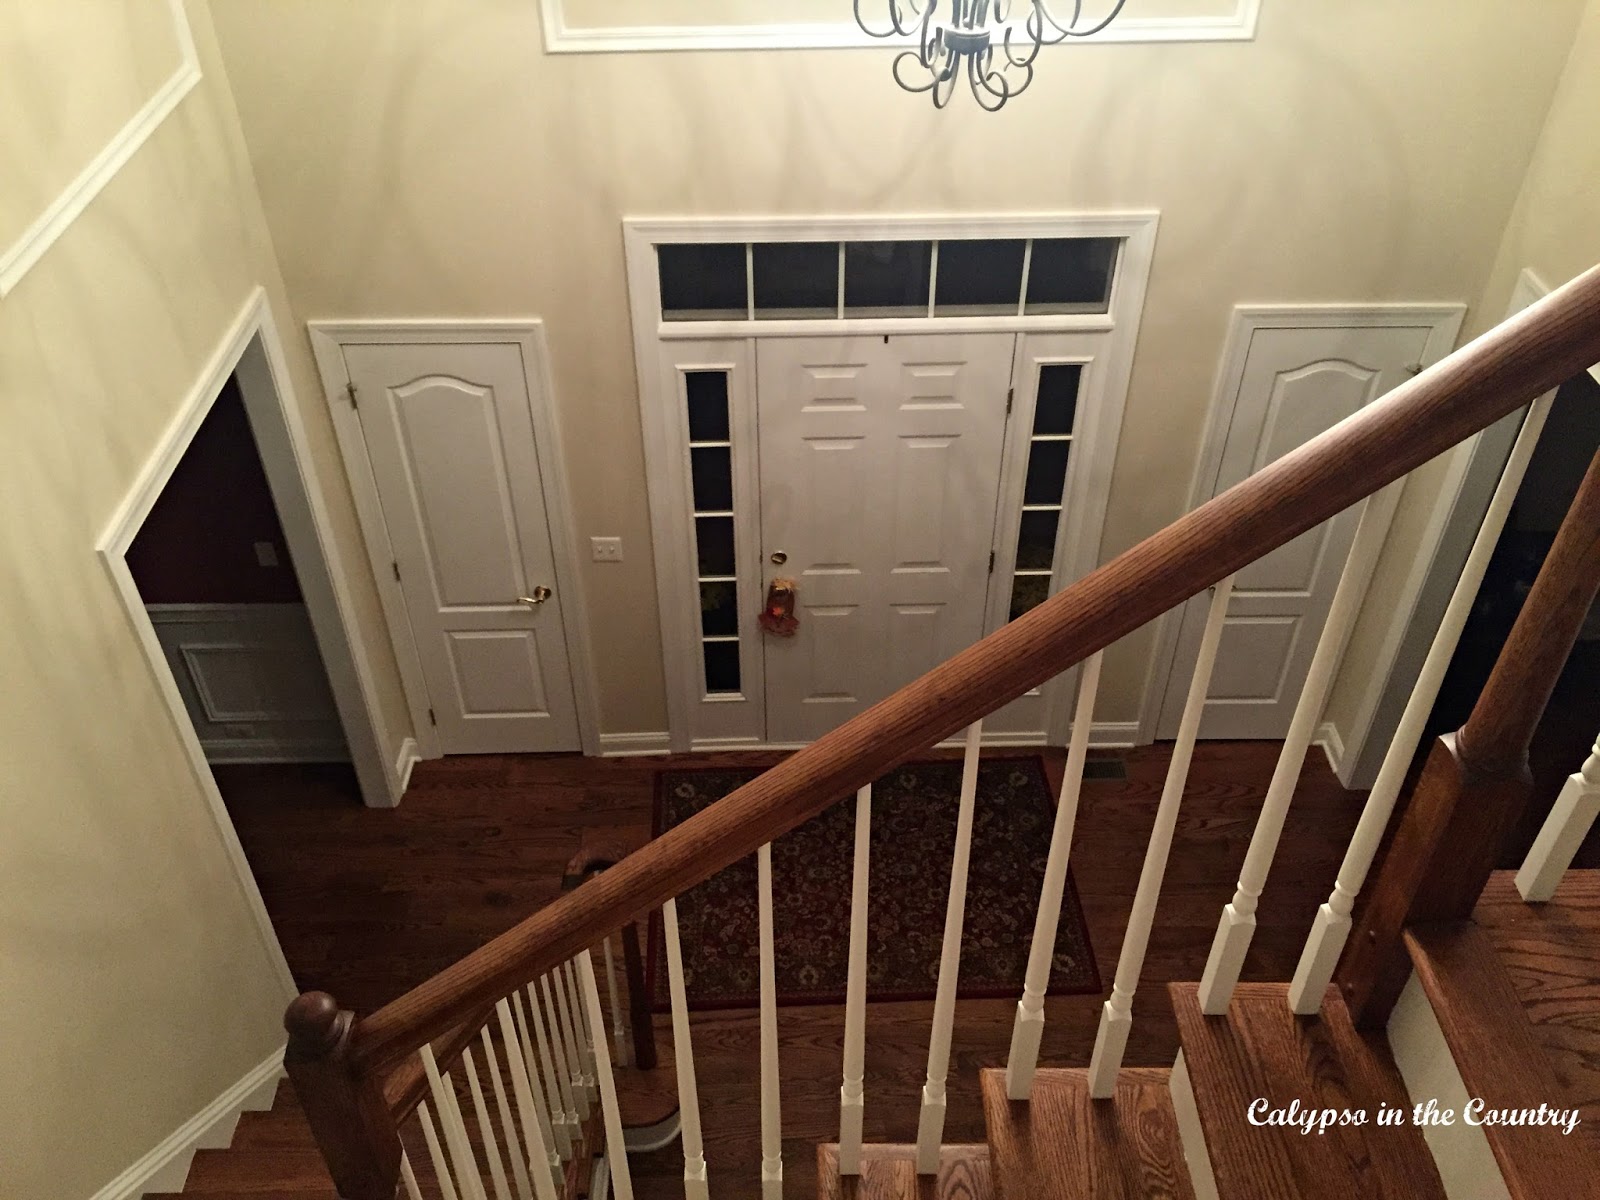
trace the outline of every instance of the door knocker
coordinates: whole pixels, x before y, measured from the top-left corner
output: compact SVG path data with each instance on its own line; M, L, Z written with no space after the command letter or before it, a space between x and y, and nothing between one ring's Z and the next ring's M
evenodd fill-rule
M779 637L794 637L800 623L794 613L796 598L796 584L792 579L776 578L770 582L765 603L757 621L768 634Z

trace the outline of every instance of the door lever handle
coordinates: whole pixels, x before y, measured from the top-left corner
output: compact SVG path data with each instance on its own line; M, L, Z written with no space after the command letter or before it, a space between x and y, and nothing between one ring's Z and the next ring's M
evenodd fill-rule
M532 596L521 596L517 598L518 603L531 607L545 603L553 594L552 589L547 586L541 585L534 588Z

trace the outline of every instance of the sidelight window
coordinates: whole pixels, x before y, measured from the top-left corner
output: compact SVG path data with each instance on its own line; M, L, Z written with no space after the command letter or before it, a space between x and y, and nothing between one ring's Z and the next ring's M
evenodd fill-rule
M684 392L689 439L690 477L696 545L697 577L701 618L701 650L706 694L736 694L741 691L734 515L728 377L725 370L692 370L684 373Z
M1081 364L1045 364L1040 367L1033 422L1029 442L1023 500L1012 583L1009 618L1013 620L1043 602L1049 596L1058 535L1064 511L1071 448L1083 368Z

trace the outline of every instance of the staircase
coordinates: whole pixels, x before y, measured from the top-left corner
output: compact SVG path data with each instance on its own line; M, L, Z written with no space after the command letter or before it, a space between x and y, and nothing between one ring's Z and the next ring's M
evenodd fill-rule
M557 1200L589 1186L580 1164L598 1150L620 1200L635 1197L594 950L654 909L663 915L683 1171L674 1194L784 1197L783 1084L778 1038L770 848L773 840L853 794L856 834L837 1142L819 1147L820 1196L1318 1198L1600 1197L1599 1126L1551 1127L1550 1111L1600 1117L1600 965L1594 878L1565 869L1593 814L1598 757L1573 776L1518 883L1493 873L1497 851L1529 800L1528 743L1600 584L1600 456L1590 470L1468 723L1434 743L1419 779L1408 782L1426 721L1558 385L1600 360L1600 267L1122 555L650 843L377 1012L358 1018L325 994L305 994L289 1008L286 1066L321 1155L343 1199ZM1383 540L1374 499L1418 466L1526 404L1524 426L1293 980L1241 984L1264 890L1299 774ZM1230 902L1222 911L1202 978L1169 989L1182 1047L1171 1068L1123 1067L1141 976L1235 573L1343 510L1360 504L1363 514ZM1209 589L1211 610L1092 1055L1085 1066L1039 1065L1051 962L1104 650L1125 635ZM981 1074L987 1144L949 1146L943 1137L983 718L1021 694L1080 665L1075 721L1031 946L1005 1066ZM865 1144L869 859L873 779L964 729L961 804L916 1137L909 1145ZM760 1054L749 1066L760 1095L759 1177L723 1178L705 1157L674 897L750 854L757 857L760 912Z

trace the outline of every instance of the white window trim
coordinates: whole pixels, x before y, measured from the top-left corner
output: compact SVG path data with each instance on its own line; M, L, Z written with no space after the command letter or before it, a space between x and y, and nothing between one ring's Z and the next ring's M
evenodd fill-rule
M571 25L567 19L564 0L541 0L546 53L555 54L725 50L764 50L874 48L881 50L908 43L893 39L870 39L852 20L833 23L795 23L589 27ZM1238 0L1232 13L1211 17L1121 17L1103 32L1086 41L1109 43L1217 42L1253 41L1256 35L1261 0Z
M623 231L646 464L669 721L668 742L672 751L767 747L763 737L696 737L696 713L706 702L699 691L697 586L692 524L683 498L688 494L686 435L678 413L676 372L664 365L676 341L727 342L715 355L707 344L685 348L684 361L720 361L737 354L750 375L756 337L955 332L1090 333L1109 335L1082 398L1080 446L1069 483L1078 511L1071 519L1073 545L1064 553L1059 543L1052 594L1097 565L1110 483L1159 222L1154 210L1115 213L942 216L840 216L805 218L624 218ZM878 318L848 318L831 320L690 322L662 320L654 246L663 243L1059 238L1115 237L1124 240L1107 313L1087 315ZM755 437L753 379L746 385L730 380L730 416L735 436ZM760 589L760 548L747 536L739 552L740 608L754 613L748 599ZM1064 744L1070 727L1070 702L1057 702L1060 679L1048 686L1049 744ZM757 675L741 680L749 697ZM1010 735L1000 735L995 744L1018 744ZM1131 741L1121 729L1111 741Z

